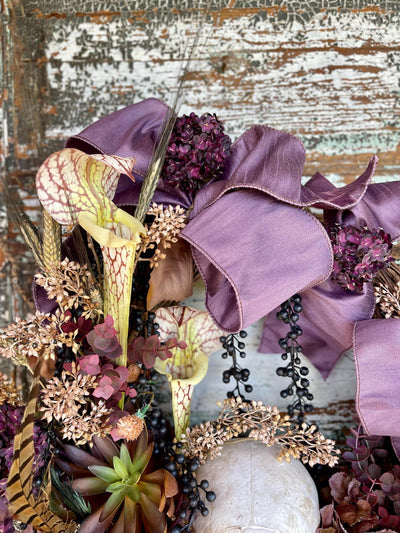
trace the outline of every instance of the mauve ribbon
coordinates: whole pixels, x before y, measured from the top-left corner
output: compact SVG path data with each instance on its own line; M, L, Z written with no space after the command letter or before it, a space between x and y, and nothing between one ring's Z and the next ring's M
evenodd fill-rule
M151 98L124 108L102 118L86 128L80 133L68 139L65 146L69 148L75 148L87 153L103 153L125 157L135 156L136 160L133 170L135 183L125 175L121 175L113 202L119 206L129 206L136 205L139 197L142 182L150 163L156 143L161 135L163 125L167 115L168 106L159 100ZM189 209L192 201L185 193L160 182L153 199L157 203L180 205Z
M346 291L328 279L323 283L302 294L304 309L297 324L305 331L300 341L304 351L319 370L323 377L327 377L342 353L352 346L353 338L353 326L355 322L371 319L374 311L375 303L372 284L368 282L361 293ZM326 226L330 227L336 222L341 224L372 228L382 227L395 241L400 235L400 181L388 183L370 184L356 204L340 210L326 209L324 213ZM259 350L267 353L276 351L274 342L286 334L287 326L274 318L277 309L266 318ZM342 188L342 192L318 173L305 185L334 198L335 194L343 194L347 189L354 188L358 180Z
M356 404L362 425L369 434L376 435L383 435L400 438L400 396L399 392L400 374L400 319L372 319L356 323L354 330L354 353L357 376L357 391ZM399 445L399 441L393 441L394 446Z
M303 146L294 136L259 126L247 131L233 146L224 181L211 184L198 193L189 224L182 230L182 236L191 243L194 257L207 286L206 303L208 309L221 328L233 331L243 328L268 313L262 335L259 351L273 353L279 350L278 340L286 334L287 326L276 319L277 305L296 292L302 292L304 310L300 316L299 326L304 330L301 342L305 352L324 377L328 376L342 352L351 347L354 321L371 318L375 303L371 284L367 284L362 294L346 291L328 279L331 267L326 255L327 235L309 227L302 207L311 206L325 209L329 223L334 223L334 218L343 223L361 223L373 227L380 226L397 236L400 230L400 221L392 205L387 213L385 207L396 202L395 193L400 192L398 183L369 186L377 161L376 157L372 158L365 172L355 181L345 187L337 188L318 173L304 186L300 185L305 156ZM251 198L245 191L253 191ZM370 208L375 204L377 212Z
M302 291L304 306L300 325L304 331L302 343L308 356L326 377L342 351L351 346L351 335L354 321L371 318L374 303L370 286L361 294L348 293L328 280L332 265L332 250L327 233L317 219L305 211L304 207L312 206L325 209L328 223L343 219L346 224L364 220L370 228L380 226L393 237L400 233L399 210L396 206L400 183L369 185L377 160L373 157L364 174L348 186L337 188L318 173L304 186L300 185L305 156L303 145L291 135L261 126L255 126L243 134L232 146L222 180L207 185L197 193L188 224L180 235L191 244L194 258L206 285L206 304L215 322L226 331L238 331L269 313L260 346L261 351L276 352L282 324L276 321L274 307L296 292ZM100 152L123 156L134 156L137 160L134 170L136 183L122 175L113 201L120 206L131 206L137 203L141 185L167 113L166 104L154 99L149 99L118 111L101 119L67 141L66 145L89 153ZM157 203L191 205L187 195L160 182L154 198Z

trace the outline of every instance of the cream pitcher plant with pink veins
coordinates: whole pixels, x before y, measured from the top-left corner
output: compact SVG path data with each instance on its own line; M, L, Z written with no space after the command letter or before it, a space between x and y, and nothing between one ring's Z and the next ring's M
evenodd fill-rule
M126 365L129 318L129 309L133 275L136 259L136 248L146 230L138 220L116 206L111 200L114 196L121 173L127 174L134 181L131 171L136 158L125 158L100 154L88 155L76 149L66 148L51 155L38 170L36 184L39 198L43 206L57 222L63 225L72 225L79 224L101 246L104 262L103 286L104 290L104 315L112 315L122 349L122 354L116 362L120 365Z
M208 359L210 355L221 347L220 338L225 332L216 326L207 311L201 311L188 307L173 306L165 308L160 308L156 311L157 321L160 327L161 340L166 341L170 336L186 343L186 348L182 349L178 347L171 350L174 356L166 360L156 359L155 368L159 373L166 375L171 386L173 412L176 437L178 441L189 426L190 418L190 409L194 386L205 378L208 368Z

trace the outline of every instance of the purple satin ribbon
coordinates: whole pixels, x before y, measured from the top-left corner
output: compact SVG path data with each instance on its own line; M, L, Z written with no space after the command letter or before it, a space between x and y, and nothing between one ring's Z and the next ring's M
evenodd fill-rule
M244 133L232 146L222 181L207 184L196 196L188 224L180 235L191 244L193 256L206 285L206 304L215 322L226 331L237 331L267 315L259 351L278 352L278 340L284 333L284 325L275 319L276 307L295 292L302 292L304 307L299 323L304 332L301 342L306 354L326 378L342 352L351 346L354 323L372 317L374 305L372 286L366 285L362 293L347 292L329 280L332 264L332 250L328 235L320 222L303 208L311 206L324 209L326 223L362 224L372 228L381 227L395 239L400 233L400 182L369 185L378 159L373 157L364 173L349 185L337 188L318 173L302 187L301 179L305 158L304 146L294 136L262 126L255 126ZM166 104L154 99L149 99L118 111L101 119L67 141L66 146L80 149L88 153L99 152L122 156L134 156L137 162L134 168L135 184L126 176L121 176L114 201L119 206L134 206L137 202L143 177L148 167L167 112ZM154 202L189 207L191 202L187 195L160 182L154 197Z
M400 434L400 319L373 319L356 323L354 330L354 353L357 376L357 393L356 402L357 410L364 428L369 434L378 435L384 435L399 438ZM397 453L400 448L400 441L393 439L393 444Z

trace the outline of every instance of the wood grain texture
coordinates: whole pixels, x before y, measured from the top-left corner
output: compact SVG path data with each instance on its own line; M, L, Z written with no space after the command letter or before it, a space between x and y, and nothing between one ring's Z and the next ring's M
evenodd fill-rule
M1 122L0 159L1 171L19 188L32 214L38 213L33 184L36 168L48 154L62 147L65 138L112 111L148 97L156 97L171 102L198 22L203 24L202 45L186 75L182 112L215 112L225 122L227 133L235 138L253 124L261 123L299 135L307 150L306 177L319 170L337 184L350 181L364 170L371 155L377 152L380 160L375 179L383 181L400 178L400 121L399 108L400 86L400 5L399 1L355 0L214 0L210 2L190 0L1 0ZM311 372L319 424L332 434L352 419L355 378L352 356L344 356L327 382ZM280 359L278 355L265 356L256 352L261 326L260 322L250 329L247 365L252 372L250 380L255 387L252 396L283 407L279 394L285 380L274 375ZM193 402L196 421L214 415L226 390L220 377L226 363L216 354L211 358L209 377L195 389ZM10 321L19 307L10 283L10 266L6 264L0 276L0 326ZM9 225L3 205L0 209L0 235L8 237L12 255L22 262L21 280L26 279L32 267Z

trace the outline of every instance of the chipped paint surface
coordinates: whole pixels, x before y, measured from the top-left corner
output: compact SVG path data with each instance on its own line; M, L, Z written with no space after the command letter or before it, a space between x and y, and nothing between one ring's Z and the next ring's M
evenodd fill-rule
M34 214L37 205L33 199L35 170L47 155L61 147L66 137L82 129L99 117L144 98L155 97L171 102L198 24L207 2L211 11L204 16L200 48L185 77L182 112L215 112L226 124L226 130L234 139L253 124L261 123L299 135L307 149L306 177L319 170L338 185L351 180L364 170L371 155L377 152L380 159L376 179L382 181L400 178L400 123L399 108L400 86L400 3L396 0L214 0L210 2L184 0L1 0L0 113L0 169L23 194L24 200ZM351 420L355 385L354 367L351 355L343 357L326 383L312 370L312 380L318 422L331 433ZM279 364L279 355L260 355L256 351L262 325L258 322L249 331L246 365L251 371L252 397L284 407L279 395L286 379L276 377L275 369ZM193 404L196 421L215 415L227 388L221 381L221 372L228 365L217 353L210 358L209 377L195 389ZM9 271L5 270L0 275L0 326L9 322L17 307L9 280ZM23 266L22 278L26 279L31 268L12 229L8 227L3 205L0 210L0 235L10 238L12 250Z

